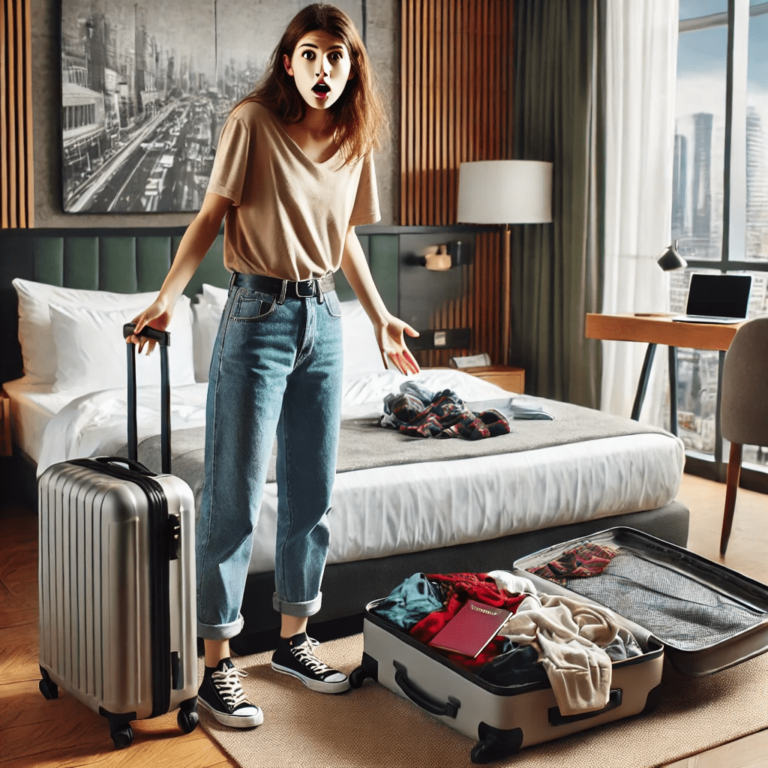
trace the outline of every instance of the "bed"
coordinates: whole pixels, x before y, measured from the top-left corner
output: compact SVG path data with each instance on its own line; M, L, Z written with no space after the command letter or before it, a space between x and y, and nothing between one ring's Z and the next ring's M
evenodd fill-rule
M426 369L417 379L428 390L451 389L469 403L510 402L541 407L554 416L554 421L513 421L510 436L471 443L467 441L423 441L410 439L376 426L385 395L398 390L404 378L396 372L383 370L370 326L357 301L342 301L345 347L342 444L330 518L332 542L323 584L323 608L314 621L329 627L359 616L364 606L413 572L483 571L508 567L515 558L560 541L617 525L629 525L682 545L687 541L688 511L675 500L684 464L683 442L669 433L575 406L509 393L468 373L451 369ZM125 451L124 346L112 343L123 322L146 304L147 295L79 290L15 280L25 376L3 384L10 402L16 451L38 475L52 463L79 456L117 454ZM183 298L172 325L172 418L174 441L174 472L189 481L199 498L207 359L226 290L219 285L203 284L193 300ZM277 486L267 483L243 606L244 632L235 645L242 653L264 645L277 629L279 617L271 610ZM159 422L159 391L155 359L139 370L139 454L152 466ZM360 463L357 439L363 429L367 439L395 441L391 457Z

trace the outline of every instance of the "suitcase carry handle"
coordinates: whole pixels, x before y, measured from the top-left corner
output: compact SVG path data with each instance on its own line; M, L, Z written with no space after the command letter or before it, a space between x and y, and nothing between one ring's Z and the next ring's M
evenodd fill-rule
M115 457L108 457L93 457L91 460L100 464L112 466L126 465L135 472L150 477L154 477L155 473L138 461L129 458Z
M171 470L170 389L168 356L168 347L170 343L170 333L145 326L138 335L158 342L160 346L161 374L161 469L163 474L169 474ZM138 456L137 417L136 369L134 344L127 344L128 380L128 459L136 461ZM124 339L135 333L135 323L126 323L123 328Z
M421 690L410 681L408 677L407 668L401 663L394 659L393 664L396 670L395 681L408 698L415 704L431 714L455 719L462 703L452 695L447 697L447 702L442 702L433 698L427 693Z
M563 716L558 707L553 707L548 710L549 723L554 726L565 725L596 717L606 713L621 706L622 700L622 689L611 689L608 704L603 708L599 710L567 716Z

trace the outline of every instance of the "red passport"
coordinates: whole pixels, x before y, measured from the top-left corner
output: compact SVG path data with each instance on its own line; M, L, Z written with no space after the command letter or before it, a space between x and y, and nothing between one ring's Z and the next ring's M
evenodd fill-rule
M487 645L494 638L510 616L510 612L504 609L490 606L470 599L456 614L429 642L430 646L476 658Z

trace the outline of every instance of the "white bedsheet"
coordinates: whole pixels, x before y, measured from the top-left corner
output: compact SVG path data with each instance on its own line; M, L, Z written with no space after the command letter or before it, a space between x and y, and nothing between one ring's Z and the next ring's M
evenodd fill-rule
M330 563L352 561L489 539L511 533L656 508L670 502L678 491L684 460L683 442L669 435L652 433L602 439L532 451L469 459L369 469L337 474L332 495ZM79 456L109 454L125 443L125 392L109 390L75 398L61 407L45 427L38 459L40 473L50 464ZM344 417L362 418L380 413L383 395L398 389L403 377L391 371L344 382ZM252 573L273 570L278 488L273 482L266 487L251 562ZM491 384L456 370L422 372L417 380L430 390L452 388L465 400L493 399L508 394ZM172 422L174 430L201 425L204 421L205 383L173 389ZM156 387L139 389L139 439L157 433L159 421L159 394ZM41 411L59 404L39 392L26 395ZM536 398L525 398L521 402L537 403ZM27 435L33 428L25 425Z

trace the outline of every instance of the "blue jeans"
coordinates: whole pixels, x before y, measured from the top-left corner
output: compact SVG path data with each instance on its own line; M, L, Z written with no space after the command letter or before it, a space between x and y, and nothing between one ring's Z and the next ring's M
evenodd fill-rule
M278 521L277 526L274 608L285 615L304 617L317 613L321 604L320 586L331 536L327 520L335 472L341 411L342 343L340 308L335 290L316 298L285 298L281 304L278 296L256 292L241 286L234 275L212 355L206 414L205 479L197 527L198 635L206 639L223 640L239 634L243 623L240 611L262 497L274 441L277 436Z

